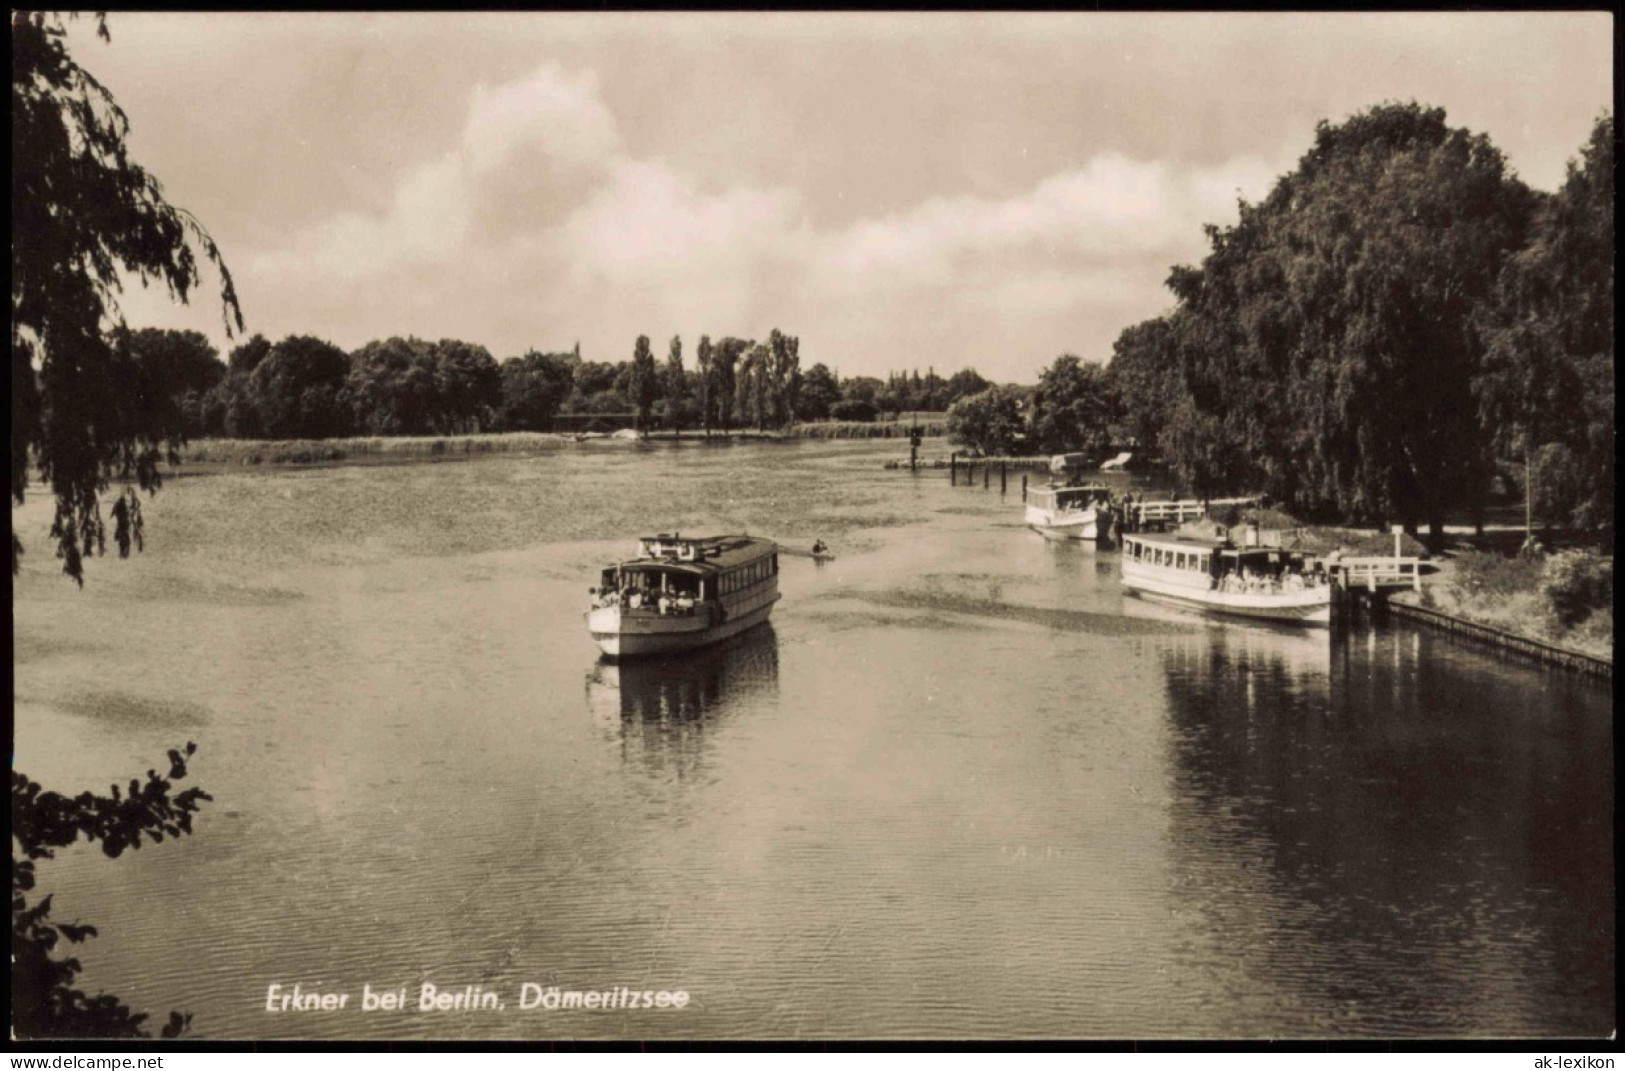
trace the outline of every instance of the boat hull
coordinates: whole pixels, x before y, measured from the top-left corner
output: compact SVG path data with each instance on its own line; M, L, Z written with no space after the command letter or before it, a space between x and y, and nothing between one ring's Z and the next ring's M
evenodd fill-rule
M1081 511L1053 511L1029 506L1026 510L1026 524L1050 540L1096 541L1099 537L1097 511L1093 509Z
M1129 593L1148 600L1189 610L1254 620L1317 627L1329 627L1331 623L1331 590L1325 587L1273 594L1227 593L1196 588L1148 577L1132 577L1125 574L1122 584Z
M753 605L735 610L723 622L711 624L691 618L625 618L615 609L590 611L587 616L590 634L604 655L613 659L671 654L706 646L739 634L766 621L779 597L777 592Z

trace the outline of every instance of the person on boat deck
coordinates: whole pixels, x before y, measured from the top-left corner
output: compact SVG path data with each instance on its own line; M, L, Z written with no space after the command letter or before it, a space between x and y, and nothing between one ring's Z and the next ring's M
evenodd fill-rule
M826 553L828 546L820 539L815 541L812 547L812 554L817 555Z

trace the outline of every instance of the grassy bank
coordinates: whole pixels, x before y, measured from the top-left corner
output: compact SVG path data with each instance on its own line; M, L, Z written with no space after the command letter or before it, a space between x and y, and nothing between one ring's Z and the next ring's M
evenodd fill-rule
M1613 558L1579 551L1566 551L1545 557L1523 558L1466 550L1440 562L1441 572L1419 593L1402 593L1395 598L1515 634L1601 658L1613 659Z
M792 424L785 433L788 437L812 439L907 439L914 424L899 422L818 421ZM924 437L946 436L946 423L941 414L932 414L936 419L922 420L918 425Z

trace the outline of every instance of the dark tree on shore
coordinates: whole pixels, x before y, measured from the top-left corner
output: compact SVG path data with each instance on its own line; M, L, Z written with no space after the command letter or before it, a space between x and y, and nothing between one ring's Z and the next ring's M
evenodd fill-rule
M702 335L696 351L697 392L699 403L699 418L708 437L715 422L716 410L716 393L713 372L713 350L709 335Z
M32 457L56 500L51 533L66 574L81 582L84 556L102 551L106 542L99 496L118 478L150 492L160 486L159 462L174 456L179 443L169 429L154 428L135 404L130 385L137 375L131 355L113 344L113 329L123 323L118 303L121 269L185 302L202 279L194 244L219 272L227 332L243 325L233 281L213 240L191 215L165 201L159 181L128 157L128 120L109 92L68 54L62 16L19 11L12 16L12 360L11 491L14 503L23 503ZM122 518L139 509L133 488L120 497ZM12 531L12 569L16 573L23 544ZM100 35L110 41L105 23L98 18Z
M1614 366L1615 165L1613 116L1601 116L1556 195L1541 198L1530 242L1507 263L1482 320L1488 347L1475 386L1481 413L1499 455L1520 465L1519 480L1530 480L1534 508L1544 517L1612 533L1615 479Z
M815 363L802 378L796 405L796 418L806 421L828 420L832 406L841 400L839 383L828 367L822 363Z
M215 244L193 217L165 202L159 182L127 156L128 120L110 94L68 54L62 16L23 12L12 15L12 374L11 489L14 505L23 503L32 455L56 499L52 534L65 572L82 585L85 554L101 552L105 540L99 498L117 478L151 492L159 486L158 462L173 453L183 433L144 411L139 348L123 331L117 300L121 269L184 302L201 279L193 243L219 271L227 333L243 324L233 284ZM16 1037L143 1037L145 1018L111 994L89 995L73 987L81 966L77 958L56 956L63 941L76 945L97 933L89 924L50 922L51 895L36 900L36 863L83 838L98 842L111 858L142 843L187 834L203 792L195 788L170 797L171 782L186 775L185 756L173 750L168 779L150 771L145 785L132 779L127 796L115 786L107 797L85 792L71 798L46 790L14 768L11 775L12 889L11 1027ZM139 497L128 484L112 509L120 552L140 543ZM189 1017L173 1011L161 1034L173 1038L185 1030ZM22 544L12 530L12 571L18 573ZM110 40L105 22L98 17L100 37Z
M141 387L147 394L139 406L169 432L169 437L194 438L218 429L210 427L210 402L212 393L226 376L226 366L212 344L199 332L145 328L114 333L116 340L134 359L138 369Z
M650 412L659 395L659 373L647 336L641 335L637 338L630 368L627 394L636 411L637 427L639 431L647 431Z
M973 369L967 368L955 373L947 380L944 389L944 409L961 398L980 393L993 385Z
M833 420L866 423L871 423L875 421L879 411L875 403L864 397L839 399L830 406L830 416Z
M1320 123L1314 146L1260 205L1243 204L1237 226L1208 229L1212 250L1199 269L1177 269L1170 280L1183 314L1176 321L1187 402L1174 456L1193 478L1194 453L1308 516L1331 514L1366 522L1397 518L1412 530L1425 523L1438 540L1447 509L1482 502L1490 444L1477 417L1471 385L1483 352L1473 322L1507 257L1524 240L1533 199L1486 137L1446 126L1444 111L1411 104L1378 106L1337 125Z
M682 356L682 344L679 336L673 336L670 342L669 353L664 372L664 386L666 417L673 428L680 435L682 427L688 417L689 387Z
M885 390L885 384L877 378L868 376L855 376L842 380L841 385L842 399L867 401L878 410L880 399Z
M343 395L349 371L349 357L335 345L311 336L290 336L272 346L247 378L245 396L257 411L260 434L268 438L283 439L303 438L320 439L349 435L354 427Z
M501 374L497 362L484 346L457 340L444 339L433 346L437 392L433 418L433 429L440 434L470 434L493 428L501 401Z
M995 386L975 395L960 399L951 406L946 417L948 435L951 441L963 445L984 456L1009 455L1014 451L1023 426L1019 392L1012 388Z
M374 435L442 435L474 432L493 425L502 402L502 373L485 347L451 339L432 344L419 338L394 338L369 343L351 355L344 391L359 431Z
M744 340L729 336L720 340L713 349L712 365L715 376L715 395L718 418L725 435L730 427L735 404L735 397L738 387L738 364L750 343Z
M1037 450L1047 453L1083 452L1098 457L1103 456L1112 444L1112 430L1117 418L1112 386L1103 368L1098 365L1084 363L1075 355L1067 354L1056 359L1040 376L1031 419L1031 435Z
M1135 444L1140 452L1155 455L1163 451L1162 439L1183 394L1183 382L1171 317L1159 317L1126 328L1114 343L1113 355L1105 371L1120 405L1118 440Z
M520 357L511 358L501 364L502 398L499 424L506 430L547 432L551 430L553 419L568 399L572 388L574 367L579 361L571 354L545 354L532 351Z

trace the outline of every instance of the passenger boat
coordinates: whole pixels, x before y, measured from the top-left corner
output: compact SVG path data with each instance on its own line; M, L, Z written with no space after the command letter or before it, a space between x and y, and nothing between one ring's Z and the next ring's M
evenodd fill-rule
M1109 529L1109 489L1099 485L1066 485L1028 488L1024 497L1026 523L1047 538L1095 541Z
M600 586L592 589L593 607L585 614L589 632L604 654L614 658L679 652L728 638L767 620L778 595L778 549L774 541L741 535L700 538L661 535L639 539L638 556L603 569Z
M1273 548L1257 547L1238 548L1227 542L1158 534L1123 535L1122 584L1132 595L1186 608L1262 620L1312 626L1330 625L1332 590L1314 559Z

